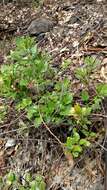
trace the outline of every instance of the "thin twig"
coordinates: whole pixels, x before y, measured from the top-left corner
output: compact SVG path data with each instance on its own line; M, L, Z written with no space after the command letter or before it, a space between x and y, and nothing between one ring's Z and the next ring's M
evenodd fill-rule
M47 130L57 141L61 146L63 150L64 149L64 145L58 138L49 128L43 119L43 118L41 114L40 109L39 110L39 114L43 124ZM38 82L37 84L37 89L38 95L39 93ZM38 107L39 109L39 104Z
M105 151L107 151L107 148L106 148L102 145L99 143L95 141L94 142L98 145Z
M99 114L92 114L92 116L96 116L100 117L107 118L107 115Z
M64 147L63 143L59 140L57 136L54 136L56 135L52 132L44 121L42 117L41 113L39 113L42 121L45 127L49 132L57 141L61 146L61 147L65 148Z

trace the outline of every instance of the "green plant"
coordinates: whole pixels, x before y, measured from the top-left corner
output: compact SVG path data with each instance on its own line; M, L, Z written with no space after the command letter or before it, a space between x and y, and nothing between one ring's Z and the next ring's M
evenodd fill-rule
M81 136L79 134L76 129L75 127L73 130L72 136L68 137L67 136L67 140L65 144L66 147L68 152L71 152L74 158L78 157L83 151L83 150L85 147L89 147L90 146L90 142L84 138L83 139L79 137Z
M44 190L46 189L46 185L44 181L42 176L40 175L36 175L36 177L33 177L29 174L31 173L26 173L24 177L21 177L15 174L15 173L11 171L5 176L0 178L0 187L2 190L6 189L10 189L13 190L17 188L19 190Z
M36 7L40 6L39 7L43 4L43 0L32 0L32 3L35 8L36 5Z
M101 84L97 84L96 87L97 95L100 99L101 98L107 97L107 84L103 83Z
M9 58L12 64L2 65L0 73L0 86L2 90L0 95L10 99L14 100L16 111L26 110L26 117L30 120L34 121L35 128L41 125L43 120L48 124L53 123L57 124L65 120L67 116L66 115L67 110L71 107L73 96L69 89L70 82L67 78L61 81L58 81L56 75L57 77L58 72L50 65L50 61L49 56L39 51L38 50L33 39L29 37L24 37L16 39L16 46L15 50L10 52Z
M81 94L81 98L84 103L87 103L89 100L89 95L88 91L84 90L82 90Z
M84 127L88 125L89 124L91 124L90 120L87 118L90 116L92 108L91 110L91 107L87 107L89 106L85 107L87 106L82 107L78 104L77 104L75 105L73 106L75 107L72 107L69 113L70 117L71 116L76 120L77 124L78 124L83 127L84 125Z
M72 63L70 59L67 59L63 61L61 65L61 70L64 71L67 69L68 69L68 68Z
M87 85L85 84L89 84L89 80L92 73L94 73L94 72L97 68L97 67L101 62L97 59L94 58L90 56L87 56L84 60L84 65L83 65L79 68L77 68L75 72L75 76L84 84Z
M101 110L101 105L102 101L106 96L107 98L107 84L103 83L101 84L96 84L95 91L96 89L96 94L93 99L91 107L93 111L96 111Z
M107 94L107 84L97 84L93 87L94 89L94 94L91 100L90 96L89 89L88 90L91 75L94 71L99 63L99 61L94 59L91 57L86 57L84 61L84 67L76 69L76 77L85 85L79 97L79 101L77 101L81 103L76 103L75 98L74 99L75 94L71 92L71 82L67 78L61 79L61 70L59 73L57 69L54 69L50 63L50 57L45 53L40 51L37 47L33 38L28 37L16 38L16 48L12 51L8 57L8 63L1 66L0 75L0 97L5 98L5 103L12 99L16 113L24 111L25 115L24 122L22 120L21 125L26 128L28 126L28 122L33 124L36 127L42 126L42 124L46 123L46 125L56 125L65 124L70 127L72 122L73 127L77 128L77 131L73 131L73 136L67 138L67 144L72 143L70 144L76 147L70 149L74 156L75 157L83 151L83 146L85 146L86 141L85 139L81 141L81 132L87 138L95 135L95 134L90 127L92 123L90 117L93 112L101 109L101 104L102 100ZM0 123L3 123L7 111L9 107L2 104L0 107ZM66 60L62 65L62 72L70 66L70 60ZM74 143L74 139L79 135L79 139Z

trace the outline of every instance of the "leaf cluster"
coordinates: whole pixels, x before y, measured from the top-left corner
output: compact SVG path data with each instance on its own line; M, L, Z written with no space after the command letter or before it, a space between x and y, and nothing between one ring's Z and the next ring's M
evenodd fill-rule
M10 171L10 172L5 175L7 176L1 177L0 178L0 188L3 189L9 189L13 190L17 188L19 190L36 190L36 189L40 190L44 190L46 189L46 185L44 181L42 176L40 175L36 175L36 177L32 177L30 173L26 173L24 176L20 176L17 174L16 174L12 171Z

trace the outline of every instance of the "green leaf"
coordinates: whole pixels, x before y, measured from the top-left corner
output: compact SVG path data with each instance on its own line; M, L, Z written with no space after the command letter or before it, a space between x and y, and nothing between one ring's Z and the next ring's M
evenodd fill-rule
M89 136L92 137L96 137L98 135L94 132L90 132Z
M87 102L89 99L89 95L87 91L82 91L81 96L82 100L85 102Z
M21 189L18 190L29 190L25 188L21 186L22 187L18 187Z
M85 129L82 129L81 132L87 137L89 137L89 131Z
M74 109L76 114L79 115L81 115L82 111L82 107L78 104L76 104L75 106L74 104Z
M74 127L72 137L67 137L66 145L69 150L73 151L75 144L79 144L78 143L80 139L80 137L79 133L77 133L75 128Z
M37 175L35 179L35 180L38 184L39 187L40 183L44 182L43 177L41 175Z
M98 95L98 96L105 97L107 96L107 84L98 84L96 87L96 88Z
M93 103L91 107L93 111L100 110L101 109L101 105L102 99L96 96L93 100Z
M86 79L87 73L87 69L85 68L78 68L77 70L76 68L75 75L77 78L78 79L84 81Z
M26 107L31 105L32 103L32 102L31 98L27 97L29 98L23 98L22 101L15 107L19 110L27 108Z
M37 46L33 46L31 49L32 56L36 56L37 52Z
M31 187L30 190L40 190L37 186L36 181L34 179L30 184Z
M72 150L73 146L72 137L67 137L66 145L69 150Z
M56 106L54 102L48 99L47 103L45 107L45 112L48 114L52 114L56 108Z
M82 147L79 145L74 145L72 151L75 152L81 153L82 151Z
M64 81L60 81L56 83L55 88L56 91L62 91L62 94L64 92L68 93L65 91L68 91L69 86L70 82L70 80L66 78L64 79L62 80Z
M7 180L12 183L16 180L16 177L14 173L13 172L9 172L7 176Z
M37 178L30 183L31 189L29 190L45 190L46 189L46 185L44 181L43 180L42 176L39 175L35 177Z
M71 104L71 103L73 99L73 95L72 94L68 92L69 93L63 94L63 95L61 100L64 105Z
M28 119L32 119L32 117L40 115L39 114L38 106L34 105L32 105L26 109L27 113L27 117Z
M101 64L101 61L97 59L96 58L91 56L87 56L84 60L84 63L88 66L88 70L89 69L92 71L97 68L98 65Z
M28 81L24 79L20 80L20 86L24 86L27 87L28 83Z
M78 158L78 157L80 153L78 152L72 152L72 154L74 158Z
M64 60L61 66L62 69L64 70L68 68L71 63L71 60L69 59L65 60Z
M65 116L69 116L70 114L71 106L64 106L62 110L61 108L60 115Z
M63 86L62 85L62 90L66 92L67 91L68 91L70 83L70 80L68 78L64 78L62 82Z
M34 121L34 124L36 128L37 128L41 125L43 121L41 117L36 117Z
M92 108L90 107L83 107L82 110L82 115L85 116L89 116L91 113Z
M79 144L84 146L89 147L90 146L90 142L88 140L84 139L80 139Z
M74 127L73 132L72 143L75 144L77 144L80 139L80 136L78 132L77 133L75 128Z
M32 178L30 173L26 173L25 175L25 179L28 183L29 182L33 179Z

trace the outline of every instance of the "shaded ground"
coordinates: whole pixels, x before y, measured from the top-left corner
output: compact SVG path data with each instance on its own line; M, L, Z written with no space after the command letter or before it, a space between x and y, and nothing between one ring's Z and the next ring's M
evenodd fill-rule
M95 75L95 80L107 82L106 74L107 52L107 7L106 2L90 1L50 1L46 0L41 6L37 8L33 5L29 4L23 7L12 3L0 6L0 47L0 64L6 63L6 56L10 49L14 47L14 37L24 35L25 31L32 19L42 17L50 18L57 23L55 27L50 32L45 34L45 37L38 42L38 46L43 50L47 51L52 57L52 64L55 66L60 68L62 61L68 58L72 60L72 64L68 70L64 75L66 75L71 79L74 91L78 93L82 85L74 77L75 68L82 65L83 57L87 55L91 55L99 58L102 62L101 66ZM63 154L60 146L50 134L44 128L34 129L30 126L24 126L23 120L24 116L24 113L17 117L11 107L11 112L8 113L8 119L4 125L1 125L0 132L0 144L1 148L0 153L0 173L2 174L11 168L22 175L27 171L31 171L34 173L39 173L43 175L47 184L47 190L60 190L58 189L66 190L100 190L105 188L103 186L104 182L104 164L103 160L104 146L103 119L98 116L97 121L102 128L99 137L89 150L88 150L78 159L72 163L70 158L66 159ZM15 139L14 147L6 148L6 143L10 138ZM63 137L64 132L62 128L58 130L52 129L55 134L60 140L60 133Z

